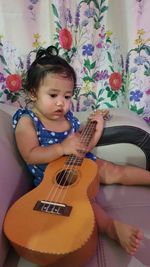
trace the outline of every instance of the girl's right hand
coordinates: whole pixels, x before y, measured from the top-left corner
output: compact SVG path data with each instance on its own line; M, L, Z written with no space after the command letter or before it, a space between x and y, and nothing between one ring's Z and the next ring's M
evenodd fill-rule
M85 154L87 150L86 151L86 147L83 143L82 144L80 140L81 136L80 138L80 133L74 133L70 135L61 143L63 149L64 155L68 155L73 154L77 156L78 157L84 157Z

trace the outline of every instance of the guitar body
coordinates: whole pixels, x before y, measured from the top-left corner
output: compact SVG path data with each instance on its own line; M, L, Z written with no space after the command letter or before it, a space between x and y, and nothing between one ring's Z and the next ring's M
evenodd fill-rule
M47 166L43 180L39 186L26 194L13 204L6 215L4 223L4 231L6 235L19 255L36 264L47 267L80 267L85 265L93 255L96 249L97 239L97 232L94 214L90 201L96 194L98 189L97 166L95 162L86 158L83 161L81 166L75 166L72 168L65 165L67 157L65 156L57 160L52 162ZM61 184L64 177L64 172L68 181L66 185ZM69 179L71 175L73 179Z

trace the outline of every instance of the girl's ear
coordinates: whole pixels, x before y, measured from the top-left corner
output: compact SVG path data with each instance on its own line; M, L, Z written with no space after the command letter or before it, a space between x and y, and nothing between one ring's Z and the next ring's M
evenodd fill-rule
M29 96L31 100L32 102L33 100L33 102L37 100L35 89L32 89L30 93L29 92Z

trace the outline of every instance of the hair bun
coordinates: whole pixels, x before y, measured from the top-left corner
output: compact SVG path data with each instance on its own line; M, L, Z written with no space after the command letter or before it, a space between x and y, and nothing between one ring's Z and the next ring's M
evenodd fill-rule
M55 46L50 46L46 49L45 54L48 56L57 56L59 51L58 50Z
M58 54L58 49L54 46L50 46L46 48L47 49L42 48L38 50L36 55L36 59L42 58L44 56L49 56L47 57L53 56L57 56Z

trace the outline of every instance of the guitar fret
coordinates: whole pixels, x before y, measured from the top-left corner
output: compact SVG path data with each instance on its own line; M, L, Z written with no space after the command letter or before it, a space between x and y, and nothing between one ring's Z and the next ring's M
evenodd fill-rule
M95 131L96 127L96 121L91 121L89 119L84 129L81 134L81 142L87 146L88 146L93 135ZM73 155L68 156L66 163L66 165L70 165L81 166L81 165L83 161L84 157L78 157L72 154ZM82 156L85 156L85 152L81 151L78 151L84 155Z
M74 165L81 166L83 159L83 158L78 157L74 155L70 155L67 160L66 165Z

